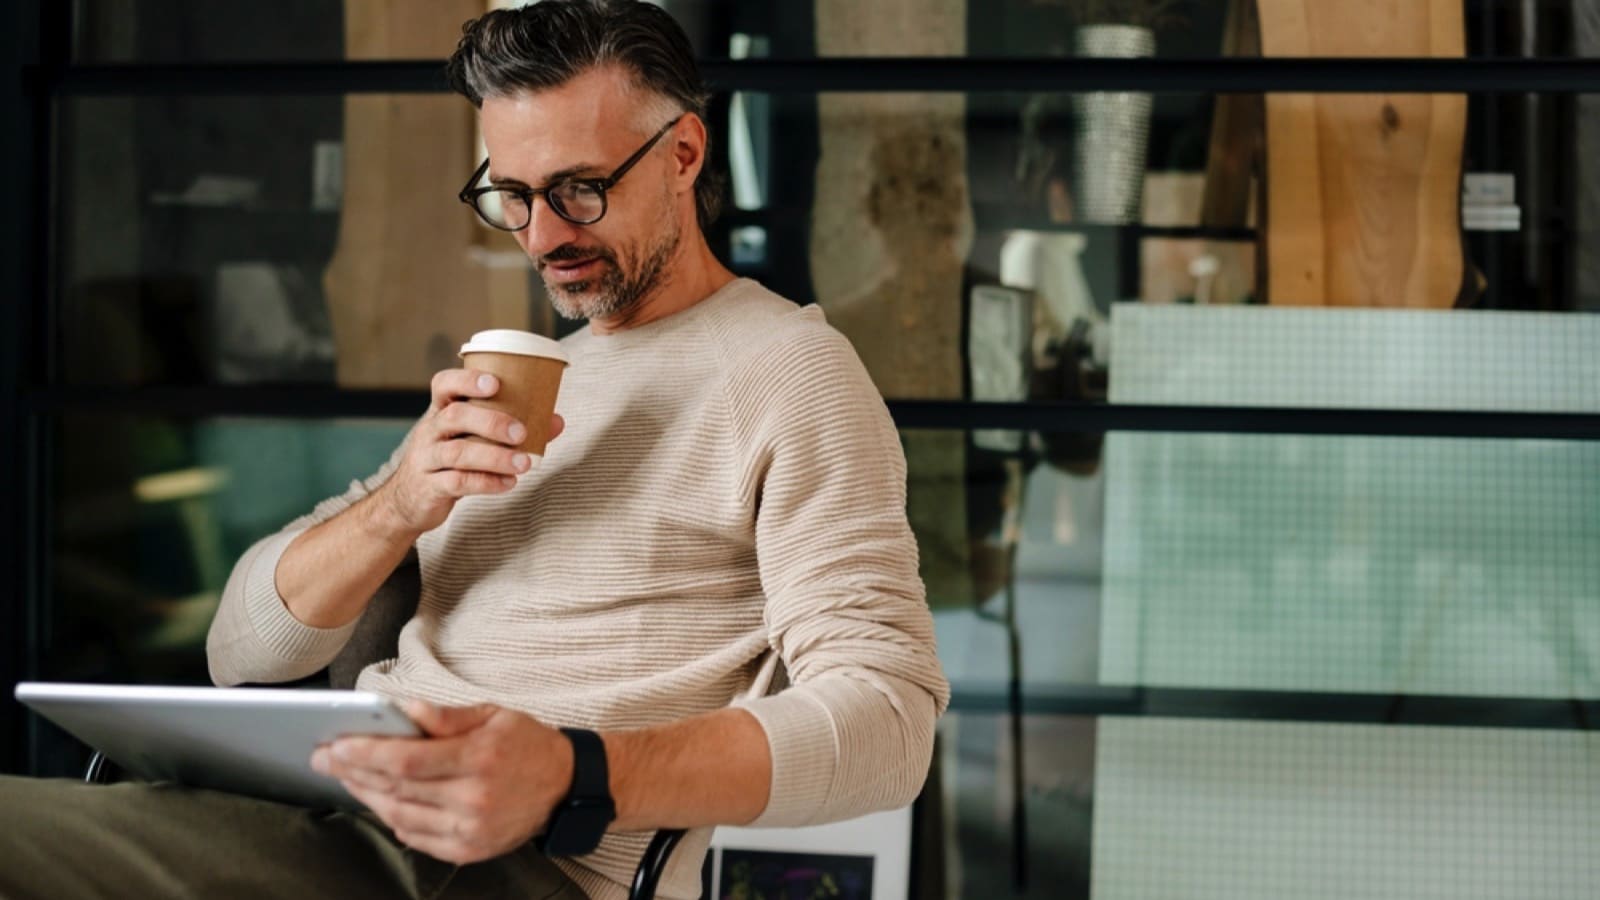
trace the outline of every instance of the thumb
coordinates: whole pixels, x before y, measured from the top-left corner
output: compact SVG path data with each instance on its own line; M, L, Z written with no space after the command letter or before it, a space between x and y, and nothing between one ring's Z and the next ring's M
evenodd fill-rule
M414 700L407 703L404 708L407 715L430 737L449 737L459 735L479 727L495 713L496 707L490 704L480 704L462 707L447 707Z

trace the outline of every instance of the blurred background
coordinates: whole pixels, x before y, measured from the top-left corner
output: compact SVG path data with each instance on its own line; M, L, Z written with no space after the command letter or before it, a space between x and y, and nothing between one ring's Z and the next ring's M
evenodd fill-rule
M910 464L909 509L954 702L912 824L915 897L1591 897L1600 872L1600 317L1600 0L663 0L690 35L716 93L708 122L731 202L709 237L726 264L800 303L816 303L855 345L897 418ZM564 335L525 256L454 197L482 155L471 105L446 92L439 70L465 22L493 0L16 0L7 7L3 167L5 552L0 678L203 684L205 632L231 565L248 545L376 468L427 404L426 383L474 330L504 326ZM0 701L0 771L74 775L87 751L7 699Z

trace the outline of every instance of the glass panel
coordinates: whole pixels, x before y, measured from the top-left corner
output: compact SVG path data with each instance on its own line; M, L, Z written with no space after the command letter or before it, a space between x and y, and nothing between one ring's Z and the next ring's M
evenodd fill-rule
M436 370L455 364L458 347L477 329L507 326L553 333L556 327L526 258L509 235L485 226L455 196L477 163L475 113L464 101L447 95L104 98L66 101L63 111L62 375L71 383L334 383L354 387L420 387Z
M1347 898L1353 896L1423 896L1436 889L1447 895L1580 896L1593 877L1591 842L1600 832L1587 800L1600 785L1591 762L1600 740L1593 732L1199 719L1024 715L955 710L941 720L939 759L927 790L947 811L941 850L923 853L936 864L918 872L924 883L942 884L947 897L1134 898L1186 896Z
M1120 685L1214 690L1600 699L1600 572L1592 558L1600 536L1600 506L1588 501L1600 487L1600 446L1582 442L1112 432L1102 443L1090 436L1032 435L1027 451L998 454L948 433L907 432L911 474L910 511L949 676L976 697L996 698L1013 675L1043 697L1116 700L1118 693L1077 690ZM1012 656L1008 627L1014 623L1018 645Z
M1600 834L1600 823L1572 793L1600 787L1592 761L1600 740L1588 732L1111 718L1098 722L1094 817L1093 879L1095 898L1161 896L1177 888L1191 896L1338 898L1380 895L1523 895L1577 896L1594 871L1586 842Z
M1485 696L1600 697L1600 567L1593 561L1600 525L1600 444L1430 439L1295 438L1282 436L1118 434L1109 437L1100 673L1103 682L1195 687Z
M1596 55L1600 31L1567 0L1483 0L1438 4L1321 4L1304 0L1274 0L1262 4L1264 26L1253 21L1255 3L1144 0L906 0L739 3L734 0L658 0L684 28L702 59L748 54L795 58L818 56L922 56L1033 57L1084 55L1105 50L1105 26L1141 29L1133 39L1139 54L1178 58L1201 58L1266 51L1271 55L1559 57ZM76 0L73 55L79 62L208 62L442 58L452 52L463 22L494 6L518 5L518 0L288 0L267 4L223 4L194 0ZM1383 29L1367 28L1378 14L1390 17ZM1430 33L1435 20L1447 26Z
M1589 97L1438 96L833 94L738 95L715 102L714 164L730 174L731 204L708 238L732 267L797 301L819 303L858 349L887 397L1099 402L1116 382L1112 324L1130 305L1198 310L1165 346L1163 375L1175 378L1251 344L1274 360L1279 351L1251 336L1256 322L1301 323L1274 334L1303 348L1301 380L1357 371L1372 389L1359 406L1415 376L1428 387L1415 405L1457 409L1595 409L1594 318L1573 323L1523 313L1600 310L1600 203L1589 153L1552 166L1567 135L1600 140ZM557 336L576 326L555 317L528 262L510 236L483 226L454 196L475 163L473 110L456 97L366 95L67 99L63 108L61 373L70 384L333 383L349 387L421 387L481 327L519 327ZM1547 361L1541 385L1505 394L1531 358ZM1394 306L1458 310L1446 316L1344 309ZM1280 314L1283 306L1320 306L1328 321ZM1347 322L1334 341L1309 322ZM1424 149L1466 144L1461 160ZM1303 402L1280 389L1270 403ZM1496 319L1477 310L1519 311Z
M404 436L409 422L312 422L230 419L195 422L127 416L82 414L64 417L58 424L50 640L41 655L51 679L206 683L204 636L233 563L250 545L377 468Z

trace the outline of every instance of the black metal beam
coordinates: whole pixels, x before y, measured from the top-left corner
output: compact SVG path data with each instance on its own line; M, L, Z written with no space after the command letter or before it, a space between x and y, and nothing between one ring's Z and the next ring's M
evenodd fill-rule
M1098 686L1090 685L1024 689L1023 703L1024 714L1083 716L1163 716L1193 718L1400 725L1430 725L1548 729L1590 730L1600 723L1600 698L1559 699L1433 695L1395 695L1325 692ZM950 707L955 712L1006 714L1009 708L1005 683L954 683Z
M839 58L703 60L701 70L713 89L792 93L841 92L1059 92L1132 91L1185 94L1274 92L1279 93L1600 93L1600 59L1448 58L1305 58L1115 59L1049 58L979 59L950 57ZM372 93L433 93L447 91L442 60L336 61L318 63L130 64L28 68L25 81L31 90L72 95Z
M418 61L353 61L270 63L117 64L72 66L55 72L35 68L24 74L29 88L70 95L112 96L141 95L248 94L442 93L450 90L444 78L443 60Z
M1144 431L1441 437L1520 438L1600 440L1600 414L1206 406L1104 404L984 403L969 401L890 401L889 408L900 428L999 428L1061 433L1073 432Z
M244 417L305 418L415 418L424 412L431 401L426 390L342 389L326 386L207 386L191 387L74 388L58 387L36 389L30 396L30 408L41 413L70 414L75 412L110 413L177 418Z
M0 505L0 565L7 574L0 604L0 685L9 685L24 677L28 641L25 540L28 479L22 467L26 452L17 437L24 430L26 369L23 353L27 345L28 299L34 286L27 268L32 248L24 248L32 229L31 185L31 99L13 86L0 93L0 283L4 291L0 306L0 427L8 438L0 443L0 478L5 496L16 500ZM0 28L7 36L0 44L0 68L10 77L21 70L23 45L38 31L31 18L38 13L29 4L0 5ZM24 766L24 717L17 704L5 702L0 707L0 772L19 772Z
M1098 433L1108 431L1143 431L1600 440L1600 414L1149 405L1014 403L890 399L886 404L898 427L909 429L1014 429L1061 433ZM263 416L291 418L410 418L420 415L430 400L423 390L352 390L319 385L299 387L202 386L198 387L63 387L35 389L28 397L29 409L45 416L86 412L178 417Z
M0 426L7 437L0 451L0 478L5 479L4 495L10 499L0 520L0 558L8 577L0 614L0 684L37 676L49 610L45 588L49 567L46 505L50 500L44 422L27 401L30 385L47 378L43 334L51 292L52 216L52 105L50 97L22 90L22 73L31 68L60 69L69 55L69 5L61 3L1 3L0 67L10 80L0 101L0 180L0 210L5 210L0 232L0 283L5 287L0 303ZM32 771L38 720L16 704L6 704L0 715L0 771Z

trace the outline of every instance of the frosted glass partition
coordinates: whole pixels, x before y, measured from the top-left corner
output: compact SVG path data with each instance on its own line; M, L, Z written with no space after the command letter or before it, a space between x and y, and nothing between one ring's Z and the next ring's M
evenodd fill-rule
M1120 718L1103 716L1098 727L1092 869L1095 900L1171 900L1175 898L1228 898L1232 900L1345 900L1369 897L1453 900L1465 898L1591 898L1600 879L1600 735L1588 732Z
M1519 312L1229 306L1152 305L1114 304L1111 324L1113 359L1110 400L1121 403L1305 407L1321 408L1579 412L1600 412L1600 316Z
M1107 486L1100 672L1102 683L1181 687L1564 698L1600 696L1600 443L1578 441L1219 434L1113 433L1106 443ZM1114 308L1111 398L1126 403L1600 411L1600 317L1366 310L1126 306Z

